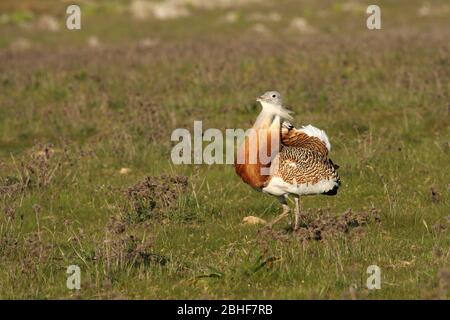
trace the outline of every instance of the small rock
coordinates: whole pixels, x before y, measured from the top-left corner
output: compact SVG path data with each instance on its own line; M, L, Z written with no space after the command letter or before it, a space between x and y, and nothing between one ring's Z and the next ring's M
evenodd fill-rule
M431 8L429 4L425 4L419 8L417 12L418 15L423 17L425 16L429 16L431 12Z
M133 17L138 20L142 20L147 19L150 15L151 17L153 7L152 4L146 1L140 0L135 0L131 2L130 7L130 11Z
M246 224L254 225L257 224L266 224L267 222L265 220L255 216L248 216L243 218L243 223Z
M266 14L260 12L256 12L250 15L249 15L248 19L252 21L271 22L277 22L281 21L282 17L279 13L275 12L273 12Z
M131 172L131 169L129 168L124 168L126 167L122 168L121 168L119 172L121 174L127 174Z
M157 45L158 45L159 41L157 39L147 38L143 38L145 39L141 39L138 43L138 48L143 50L151 48Z
M262 34L268 34L270 33L270 29L263 24L259 23L257 24L256 24L252 27L252 31Z
M130 11L133 17L138 20L144 20L153 17L160 20L164 20L171 19L188 16L190 13L185 3L178 1L151 2L147 1L139 0L133 0L130 5Z
M15 51L21 51L29 49L32 45L30 41L24 38L19 38L10 44L10 49L14 50Z
M365 12L366 8L364 5L355 1L349 1L342 4L341 8L343 12L360 14Z
M48 15L43 15L37 20L36 24L36 28L40 30L46 30L50 31L55 32L60 30L60 26L59 22L55 17Z
M235 23L238 19L238 13L234 11L230 11L232 12L228 12L223 18L223 22L224 21L228 23Z
M179 4L178 6L176 2L170 2L166 3L162 3L158 5L155 5L153 10L153 14L156 19L163 20L171 19L188 16L191 13L186 8L180 5Z
M92 48L99 48L101 45L99 40L98 37L94 36L90 36L88 39L88 46Z
M311 34L316 32L316 29L309 24L307 20L301 17L297 17L292 20L290 24L290 29L304 34Z

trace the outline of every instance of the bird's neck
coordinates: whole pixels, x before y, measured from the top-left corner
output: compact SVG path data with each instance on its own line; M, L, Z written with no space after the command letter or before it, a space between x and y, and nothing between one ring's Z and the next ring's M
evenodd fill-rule
M258 116L253 126L253 129L268 129L274 120L275 116L274 114L267 111L263 109L259 115Z
M259 189L263 188L269 176L268 174L271 162L271 158L277 154L280 150L281 116L279 111L284 109L278 108L274 108L277 106L263 105L263 109L258 116L251 133L247 135L239 151L243 156L244 162L235 164L236 173L247 183L253 187ZM265 155L269 156L269 162L261 161L261 155ZM256 160L256 162L249 160L251 159ZM252 157L251 152L255 153ZM286 110L287 117L289 115Z
M262 103L263 108L258 116L252 129L254 130L254 135L251 140L257 146L258 152L261 152L265 154L270 154L275 151L277 154L280 149L281 121L283 120L281 113L284 112L289 116L286 110L280 106L276 106L268 104Z
M291 120L292 118L288 111L283 106L271 104L265 102L261 102L262 109L255 122L252 129L267 129L275 125L280 125L283 118L284 119Z

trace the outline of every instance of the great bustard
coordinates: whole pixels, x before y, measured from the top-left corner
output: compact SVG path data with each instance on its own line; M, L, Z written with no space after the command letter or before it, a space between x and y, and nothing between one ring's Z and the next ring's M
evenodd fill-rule
M256 189L277 197L281 203L283 208L282 214L272 222L272 224L287 216L290 210L286 200L289 195L293 195L295 202L295 220L294 231L300 227L300 208L299 199L301 195L311 195L316 194L335 195L340 184L340 180L337 170L338 166L334 164L328 156L331 146L328 138L324 131L310 125L297 129L288 122L292 120L290 112L284 108L281 95L275 91L268 91L256 100L262 104L262 109L253 127L253 136L247 135L238 153L243 155L240 162L236 160L235 167L236 173L248 184ZM267 155L272 154L269 162L260 160L260 151ZM258 150L258 154L253 159L250 154L252 150ZM274 140L273 137L279 138Z

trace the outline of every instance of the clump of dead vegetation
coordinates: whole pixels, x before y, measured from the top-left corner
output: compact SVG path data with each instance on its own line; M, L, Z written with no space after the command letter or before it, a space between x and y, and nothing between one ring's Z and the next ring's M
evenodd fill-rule
M154 235L146 222L129 223L119 216L112 216L107 225L105 231L105 235L102 239L95 252L94 259L100 262L108 275L112 272L130 267L148 266L154 264L164 265L169 261L166 257L154 252L154 245L155 239Z
M24 254L21 260L21 263L23 267L22 270L32 270L43 266L53 260L55 251L55 244L45 240L42 235L43 234L39 231L33 232L24 235L21 245L21 250Z
M186 192L188 188L188 179L184 176L172 176L162 175L160 176L148 176L143 180L128 188L124 192L126 202L122 207L122 211L127 221L132 223L141 222L153 218L164 218L170 212L178 209L182 197Z
M0 261L16 250L19 240L18 234L17 230L13 224L12 225L11 219L7 219L7 220L0 224Z
M366 211L355 212L351 209L349 209L341 215L336 215L322 209L312 210L308 210L302 217L302 222L301 226L298 230L286 229L278 231L267 228L262 229L261 234L269 236L276 240L285 240L290 239L290 233L301 242L314 241L337 238L341 236L348 236L352 237L361 236L365 233L363 227L371 223L378 223L381 221L379 212L376 208L372 208Z
M441 219L434 224L432 228L435 234L445 234L450 227L450 215L442 219Z
M426 299L437 300L441 299L442 300L448 300L450 297L450 269L444 268L439 271L436 278L433 282L428 284L428 287L431 287L432 289L422 291L422 298Z
M167 263L168 259L160 254L154 253L154 236L147 234L145 229L140 226L130 226L123 225L123 228L116 228L113 223L109 223L103 243L96 252L96 257L102 260L107 270L118 269L129 266L138 266L142 265L147 266L151 264L157 264L164 265Z
M69 151L68 147L57 148L52 144L38 144L26 152L22 157L18 158L11 156L11 161L2 164L2 171L0 175L0 213L2 210L6 219L16 220L18 210L22 205L22 199L28 194L34 192L46 192L51 185L56 184L64 185L66 181L70 180L74 176L76 159L73 153ZM21 214L20 218L24 218Z
M19 158L11 156L10 161L2 163L2 171L0 177L0 210L3 214L0 218L0 262L7 263L14 263L17 274L31 274L43 268L56 259L59 253L54 242L49 240L48 230L41 227L42 206L35 202L28 211L23 210L24 199L35 193L46 194L51 186L58 185L63 185L72 178L75 171L76 156L67 146L57 147L52 144L38 144L28 150ZM35 229L27 232L23 225L24 214L31 216L36 225Z
M169 259L154 251L154 236L151 232L152 228L152 222L166 219L171 212L180 210L181 199L188 189L188 178L184 176L174 176L162 175L160 176L148 176L132 186L120 191L123 201L118 204L118 212L110 218L105 231L105 237L95 256L102 261L107 270L115 270L130 266L147 266L151 264L165 265Z
M57 149L51 144L45 144L43 145L37 145L30 150L27 154L20 159L15 159L12 155L11 159L10 174L0 178L0 195L12 197L16 196L30 190L46 188L54 181L57 176L62 174L63 177L69 177L73 171L68 168L73 166L74 162L67 148Z
M15 275L18 276L26 274L31 275L55 261L57 253L55 244L47 240L44 232L39 230L26 233L21 232L21 225L10 219L1 221L0 226L0 263L9 264L14 264L15 268Z

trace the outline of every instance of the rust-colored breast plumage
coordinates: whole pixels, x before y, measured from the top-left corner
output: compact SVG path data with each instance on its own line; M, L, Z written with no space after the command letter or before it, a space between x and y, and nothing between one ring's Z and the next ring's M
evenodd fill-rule
M262 147L268 156L269 154L270 156L272 147L271 144L271 133L269 132L266 140L268 144L264 145L258 140L258 134L252 138L247 136L244 141L241 147L244 155L244 159L243 163L237 163L235 160L235 172L241 177L244 182L248 184L254 188L259 189L263 188L270 177L269 175L261 175L261 168L270 168L271 163L261 164L259 153L259 151L256 155L256 163L251 161L250 162L251 158L250 154L251 150L260 150ZM251 148L250 145L255 143L257 148Z

